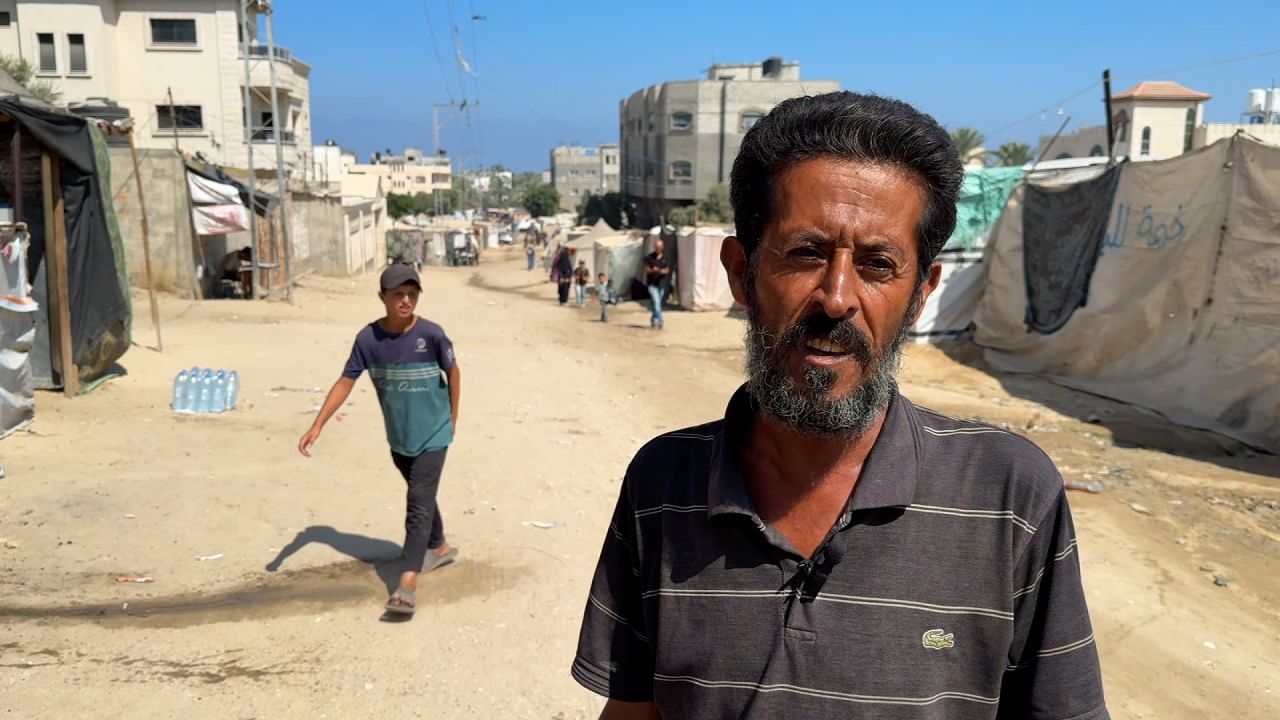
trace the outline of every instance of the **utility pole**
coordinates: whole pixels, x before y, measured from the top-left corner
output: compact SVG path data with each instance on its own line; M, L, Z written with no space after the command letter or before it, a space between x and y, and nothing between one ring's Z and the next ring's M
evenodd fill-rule
M1109 68L1103 71L1104 101L1106 117L1106 128L1108 155L1109 162L1114 162L1114 121L1112 115L1111 84L1111 76Z
M289 210L286 201L288 194L286 183L283 153L282 123L279 109L276 68L276 57L273 36L273 9L268 0L262 0L262 4L266 7L266 26L268 61L273 126L272 130L276 154L276 175L281 232L283 241L283 261L285 276L285 295L287 303L292 301L291 246L289 226Z
M239 4L239 17L241 41L240 49L244 62L244 140L247 150L247 166L249 194L249 222L251 238L251 278L252 290L249 299L255 299L260 286L260 251L256 217L256 180L253 149L252 90L249 13L250 3L256 0L242 0Z

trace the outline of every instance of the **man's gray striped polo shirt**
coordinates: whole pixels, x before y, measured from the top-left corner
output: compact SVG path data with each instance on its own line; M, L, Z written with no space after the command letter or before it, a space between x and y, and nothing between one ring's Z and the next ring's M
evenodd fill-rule
M1075 535L1061 479L1051 461L1029 441L1001 430L942 416L896 396L848 505L823 547L807 560L756 513L739 466L740 447L755 408L744 390L738 390L723 421L660 436L641 449L628 469L588 598L573 675L585 688L622 701L656 701L664 720L721 718L1048 719L1095 720L1107 717L1097 656L1081 584Z

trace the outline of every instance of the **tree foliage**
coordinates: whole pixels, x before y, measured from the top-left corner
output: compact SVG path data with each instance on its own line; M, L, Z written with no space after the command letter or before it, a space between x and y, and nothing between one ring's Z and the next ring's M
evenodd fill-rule
M521 204L532 216L537 217L554 215L558 210L560 197L558 192L552 185L540 183L527 191L521 199Z
M706 223L726 224L734 222L734 218L730 198L729 186L723 182L712 187L704 198L691 205L675 208L667 214L667 222L679 226Z
M1000 146L995 154L997 165L1005 167L1019 167L1030 163L1033 159L1033 152L1029 145L1015 141L1011 141Z
M986 141L985 136L974 128L962 127L952 131L951 136L962 163L967 164L974 161L985 163L988 154L982 147Z
M634 214L634 203L629 197L617 192L609 192L602 195L594 194L584 197L577 208L579 225L594 225L598 220L603 218L609 225L615 228L629 227Z
M27 59L20 56L0 54L0 69L7 73L20 85L37 98L49 104L55 104L59 102L62 94L50 80L35 79L35 68Z
M389 193L387 196L387 211L389 216L394 219L398 219L413 214L413 198L408 194Z

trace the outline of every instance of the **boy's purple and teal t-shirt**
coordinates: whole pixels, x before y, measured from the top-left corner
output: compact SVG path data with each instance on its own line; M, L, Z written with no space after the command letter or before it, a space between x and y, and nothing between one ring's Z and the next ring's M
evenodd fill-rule
M358 333L349 359L343 372L344 377L356 379L367 369L375 387L383 413L387 438L393 452L410 457L447 447L452 441L451 407L446 373L456 365L452 344L440 326L420 317L409 330L400 334L388 333L375 320Z

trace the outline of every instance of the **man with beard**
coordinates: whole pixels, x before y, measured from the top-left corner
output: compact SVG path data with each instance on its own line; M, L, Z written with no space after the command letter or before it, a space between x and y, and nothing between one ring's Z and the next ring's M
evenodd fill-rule
M934 259L954 229L956 195L964 172L949 136L933 119L898 101L846 92L784 101L746 134L733 168L730 186L738 237L726 240L721 255L736 299L748 309L747 383L730 399L724 420L658 437L640 451L628 468L588 598L573 675L584 686L609 698L601 718L803 718L1100 720L1108 717L1080 576L1075 536L1061 478L1047 457L1023 437L919 408L898 393L894 378L902 342L941 275Z

